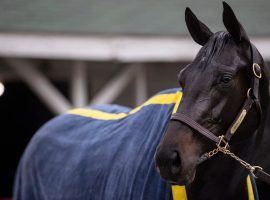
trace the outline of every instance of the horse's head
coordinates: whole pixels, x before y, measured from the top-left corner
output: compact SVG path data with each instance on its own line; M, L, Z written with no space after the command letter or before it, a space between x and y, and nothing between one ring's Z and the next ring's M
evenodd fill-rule
M181 113L186 115L213 133L217 136L224 134L237 116L247 96L247 92L250 86L252 79L252 65L251 44L245 31L237 19L231 8L225 3L223 3L223 23L228 31L222 32L212 33L206 25L199 21L189 8L186 9L185 18L188 29L194 41L203 46L198 53L195 59L179 73L179 83L183 90L183 96L179 107L176 113ZM212 149L213 145L204 137L185 124L177 121L170 121L164 137L158 146L155 157L157 168L163 178L173 183L180 184L189 184L194 180L198 161L202 154ZM256 130L256 109L251 109L247 116L252 116L253 120L249 117L245 118L245 124L242 124L232 140L240 140L250 136L252 132ZM253 53L257 55L257 63L263 67L263 61L258 51L254 47ZM248 129L244 135L243 132ZM248 123L248 127L244 125Z

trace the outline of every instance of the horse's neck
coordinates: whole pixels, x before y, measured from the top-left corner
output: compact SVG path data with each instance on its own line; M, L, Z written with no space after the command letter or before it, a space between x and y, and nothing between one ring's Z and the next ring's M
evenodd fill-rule
M255 157L256 164L263 165L263 166L267 171L269 170L270 172L270 156L268 156L270 151L270 145L269 147L270 141L270 133L269 135L270 127L270 111L269 102L270 98L269 89L269 82L268 77L270 73L270 70L268 66L264 66L264 77L261 83L260 84L260 101L262 108L262 120L257 139L256 147L257 145L256 152L256 159Z
M263 77L262 84L260 83L260 91L262 109L263 115L262 119L263 119L261 128L260 129L260 134L257 141L256 148L257 152L256 153L255 164L260 166L268 173L270 173L270 121L269 92L269 77L270 71L269 66L264 66L264 72ZM268 199L270 195L270 185L263 182L259 180L257 180L258 191L259 193L260 199Z
M262 134L260 139L258 142L257 147L257 151L255 161L255 165L259 165L260 166L268 173L270 173L270 127L270 108L269 106L267 110L268 112L268 116L266 117L265 126L262 131ZM257 180L258 191L259 193L260 199L268 199L270 195L270 185L259 180Z

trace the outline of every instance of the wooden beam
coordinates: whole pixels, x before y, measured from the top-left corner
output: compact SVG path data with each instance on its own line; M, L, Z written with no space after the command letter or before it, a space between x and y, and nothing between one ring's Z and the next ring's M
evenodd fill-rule
M134 78L134 74L136 73L136 68L132 66L129 66L125 68L118 74L106 83L104 87L100 90L96 96L92 99L90 104L108 104L113 102L120 94L126 87L130 81Z
M34 64L28 61L21 59L6 59L5 61L8 65L8 66L12 68L37 96L43 101L52 112L56 114L60 114L64 113L69 109L72 107L68 100L64 97L58 89L54 87L51 83L42 73L38 68L37 66L34 66Z
M139 105L140 105L146 101L148 96L147 95L147 83L146 70L144 65L140 64L137 65L133 67L136 67L135 84L136 104Z
M154 36L150 37L140 36L115 36L101 37L94 35L70 35L56 34L20 33L7 33L0 33L0 56L3 57L39 58L48 59L61 59L78 60L101 61L109 61L116 60L126 62L170 62L189 61L194 59L194 57L200 48L190 37L162 37ZM263 56L265 60L270 61L270 37L253 37L252 40Z
M71 74L71 96L72 102L75 107L83 107L87 105L88 101L88 90L87 71L87 67L85 62L79 61L75 61L72 67Z

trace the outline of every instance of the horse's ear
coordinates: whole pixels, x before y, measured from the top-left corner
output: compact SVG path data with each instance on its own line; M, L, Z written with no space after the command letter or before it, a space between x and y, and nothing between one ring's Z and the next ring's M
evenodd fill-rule
M244 29L237 19L231 7L225 2L223 2L223 22L228 32L232 35L233 39L237 42L242 42L249 41L249 39Z
M194 41L203 46L209 39L213 34L207 26L197 19L197 18L189 8L187 7L185 11L185 19L187 27Z

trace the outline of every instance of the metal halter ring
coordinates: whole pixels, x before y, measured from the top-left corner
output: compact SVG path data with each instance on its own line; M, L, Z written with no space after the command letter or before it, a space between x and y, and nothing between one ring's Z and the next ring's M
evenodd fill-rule
M256 77L260 79L262 77L261 68L257 63L253 63L252 68L253 72Z
M247 97L251 97L250 94L251 89L250 87L247 91Z

